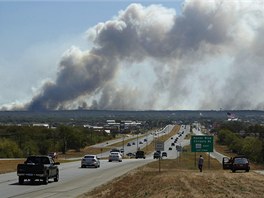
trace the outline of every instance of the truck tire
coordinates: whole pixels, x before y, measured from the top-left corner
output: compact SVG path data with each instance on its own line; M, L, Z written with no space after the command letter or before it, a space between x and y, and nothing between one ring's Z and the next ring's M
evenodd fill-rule
M59 178L59 173L58 171L54 179L54 182L58 182Z
M24 182L24 178L21 176L19 176L19 183L21 186Z
M43 178L43 184L48 184L49 180L48 176L47 176Z

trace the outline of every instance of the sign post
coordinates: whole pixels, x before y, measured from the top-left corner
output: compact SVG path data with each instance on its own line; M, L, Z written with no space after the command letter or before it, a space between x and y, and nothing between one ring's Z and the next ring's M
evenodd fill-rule
M159 152L164 151L164 142L160 141L157 141L155 145L155 150L157 151L161 151ZM159 173L160 171L161 166L160 168L161 153L160 152L159 161Z
M210 152L213 152L214 141L213 137L215 136L201 135L197 135L199 136L191 136L191 152L195 152L195 167L196 165L196 152L208 152L209 154L209 169L210 167Z

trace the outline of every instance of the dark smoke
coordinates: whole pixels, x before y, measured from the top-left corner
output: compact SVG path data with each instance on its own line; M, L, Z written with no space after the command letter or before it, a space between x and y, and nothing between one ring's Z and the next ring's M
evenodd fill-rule
M97 25L88 31L88 37L93 41L94 47L88 51L82 51L75 47L65 53L60 63L56 81L46 83L39 92L25 108L29 110L68 109L76 108L132 110L145 109L263 109L263 80L264 51L263 32L264 26L263 7L261 1L252 4L249 2L221 0L209 1L199 0L185 1L181 14L176 14L175 10L166 8L161 5L153 5L146 7L139 4L132 4L122 11L113 19ZM139 71L138 76L143 75L141 81L135 77L134 82L122 84L120 73L135 69ZM140 64L144 65L146 61L155 78L154 82L149 80L150 73L141 73Z

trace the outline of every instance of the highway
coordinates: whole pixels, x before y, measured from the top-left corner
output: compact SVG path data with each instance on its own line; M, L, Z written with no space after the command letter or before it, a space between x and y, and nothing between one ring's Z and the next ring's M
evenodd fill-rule
M145 159L125 159L121 162L108 162L108 160L101 160L101 168L80 168L80 161L64 163L59 165L60 175L59 181L57 182L50 180L48 185L44 185L40 182L31 183L26 181L24 185L18 185L18 178L15 172L12 173L2 174L0 178L0 186L1 198L52 198L56 198L75 197L89 191L98 186L106 183L134 169L144 165L150 162L154 161L152 153ZM178 156L175 145L172 150L168 150L171 144L172 139L165 142L165 150L168 154L168 158L175 158ZM183 137L188 133L189 127L184 128L183 125L179 131L184 131L183 135L179 138L178 142L183 146L186 142ZM142 144L142 146L146 146L146 144L155 139L155 134L153 135L148 134L147 136L142 138L148 138L148 141ZM169 132L173 128L173 124L166 127L170 127L160 131L159 135L165 134ZM136 151L136 146L130 147L129 146L125 148L126 152L132 152ZM174 138L179 135L176 135Z
M124 137L124 141L127 140L132 140L128 142L131 143L131 146L127 146L127 144L124 144L124 152L125 154L130 153L134 153L139 149L146 147L148 145L157 138L167 134L173 129L174 125L167 125L167 126L160 130L156 131L157 130L151 131L149 131L145 136L143 135L135 135L127 137ZM110 146L117 143L123 141L123 138L119 138L119 139L109 141L94 145L93 147L97 148L112 147ZM98 157L105 158L109 156L109 151L108 151L106 152L105 152L98 154ZM123 146L122 146L118 147L115 147L119 149L123 148Z
M101 167L96 169L97 168L80 168L80 161L61 164L60 167L60 177L59 182L54 182L51 179L48 185L43 185L40 181L33 184L28 182L23 185L18 185L18 178L15 173L1 174L0 184L1 198L12 198L10 197L19 198L28 198L32 197L37 198L47 198L49 197L56 198L75 197L88 191L117 177L122 175L131 170L141 166L150 162L152 160L134 159L128 159L121 162L111 162L111 163L106 160L101 160Z

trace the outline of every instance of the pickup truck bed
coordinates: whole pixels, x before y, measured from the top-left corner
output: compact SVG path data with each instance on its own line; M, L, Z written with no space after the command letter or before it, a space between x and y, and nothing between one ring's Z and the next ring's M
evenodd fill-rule
M48 184L49 178L53 178L55 182L57 182L59 178L59 170L57 166L55 165L59 165L59 163L55 163L51 157L47 156L31 156L29 157L28 157L24 164L18 164L17 167L17 174L19 178L19 184L23 184L25 180L29 179L33 183L36 179L41 180L42 180L44 184Z

